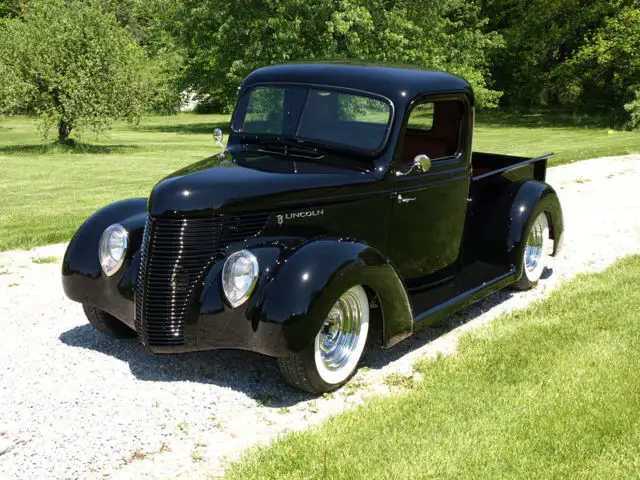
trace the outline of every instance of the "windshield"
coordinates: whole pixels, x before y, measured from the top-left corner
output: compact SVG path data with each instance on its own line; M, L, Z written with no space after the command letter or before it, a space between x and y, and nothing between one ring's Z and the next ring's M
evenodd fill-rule
M387 101L371 96L343 91L296 86L260 86L250 90L242 96L237 105L232 125L233 132L239 134L261 135L292 138L317 144L332 145L348 149L372 152L382 148L386 139L391 119L391 106Z

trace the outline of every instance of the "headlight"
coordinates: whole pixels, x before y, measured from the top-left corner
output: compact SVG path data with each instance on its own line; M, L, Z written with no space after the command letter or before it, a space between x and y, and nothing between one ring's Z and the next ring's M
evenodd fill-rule
M99 260L103 271L107 276L111 276L119 270L124 260L128 245L128 233L124 227L119 224L113 224L105 229L101 237L99 244Z
M255 286L259 271L257 259L252 253L246 250L241 250L230 255L223 266L222 277L223 290L227 299L233 308L246 301L251 294Z

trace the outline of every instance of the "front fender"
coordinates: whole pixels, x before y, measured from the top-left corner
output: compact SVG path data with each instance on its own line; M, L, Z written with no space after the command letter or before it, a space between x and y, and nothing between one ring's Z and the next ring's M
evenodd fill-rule
M132 318L132 302L140 249L146 217L146 198L135 198L117 202L106 206L89 217L80 227L68 245L62 265L63 290L70 299L85 304L98 305L104 310L124 321ZM129 244L123 264L120 270L111 277L106 277L102 272L98 256L98 242L105 228L114 223L120 223L129 232Z
M329 310L342 293L352 286L360 284L375 292L379 300L383 315L383 345L389 346L412 334L413 322L410 305L404 286L389 261L375 249L361 242L334 238L322 238L305 243L272 265L270 279L258 287L246 314L253 323L264 322L281 324L290 351L301 351L310 345L320 329Z

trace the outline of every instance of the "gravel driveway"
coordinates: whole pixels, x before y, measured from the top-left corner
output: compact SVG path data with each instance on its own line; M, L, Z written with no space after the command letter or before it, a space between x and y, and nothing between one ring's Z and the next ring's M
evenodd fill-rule
M163 357L149 357L135 341L116 341L101 336L87 325L80 306L66 299L61 288L59 263L65 245L44 246L30 251L0 252L0 479L68 478L205 478L206 472L221 475L225 462L253 443L268 440L287 430L304 428L369 396L389 392L383 378L394 372L410 376L412 363L420 356L454 352L460 332L478 326L501 313L545 296L560 282L580 272L601 270L617 258L640 250L640 155L591 160L551 169L548 180L559 193L565 213L566 229L565 249L536 290L525 293L500 292L451 319L447 328L429 329L386 352L376 348L367 354L364 363L367 367L350 384L334 394L316 399L291 389L282 382L274 360L247 352L221 351Z

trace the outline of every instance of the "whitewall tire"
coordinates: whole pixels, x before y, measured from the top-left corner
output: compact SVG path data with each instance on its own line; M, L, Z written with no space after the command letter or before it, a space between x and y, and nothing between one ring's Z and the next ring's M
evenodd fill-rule
M336 301L326 316L322 326L315 338L313 344L303 351L278 360L280 369L286 381L297 388L314 393L323 393L336 389L346 382L355 372L365 348L369 331L370 317L368 296L364 288L359 284L346 290Z
M537 216L531 226L528 233L522 259L522 267L523 271L522 276L516 286L522 290L527 290L536 286L548 262L548 254L551 240L549 235L550 231L548 218L546 212L541 212Z

